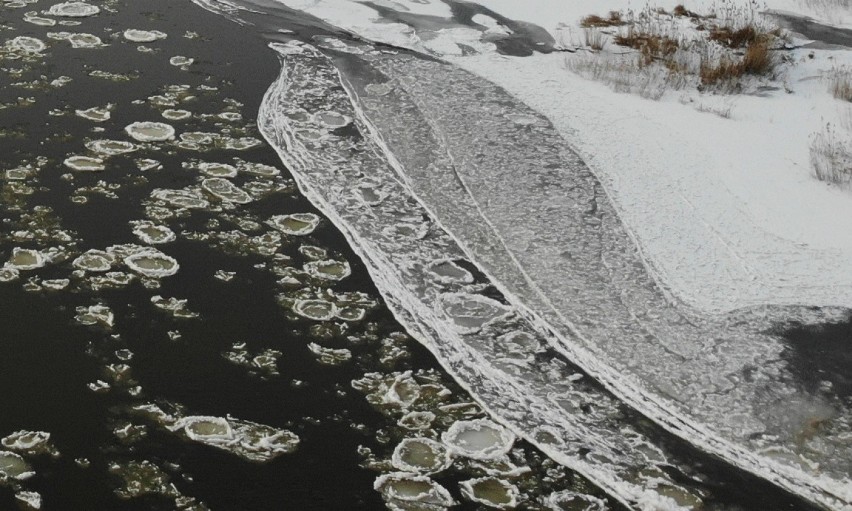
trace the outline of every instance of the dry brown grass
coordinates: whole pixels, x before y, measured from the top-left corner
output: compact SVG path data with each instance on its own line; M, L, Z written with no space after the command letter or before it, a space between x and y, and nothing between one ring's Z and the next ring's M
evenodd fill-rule
M780 29L760 18L753 8L731 7L724 1L722 8L705 15L689 11L682 5L677 6L670 14L664 10L647 7L639 13L629 10L622 14L611 12L608 18L589 16L583 19L585 46L594 50L601 50L607 41L635 51L597 51L598 58L609 61L599 65L586 60L568 65L579 74L608 83L616 90L633 92L652 99L660 98L667 87L672 90L685 87L689 84L698 86L699 90L726 93L746 92L766 79L775 79L776 69L783 63L783 58L777 58L773 49L779 47L778 38L782 36ZM722 117L730 116L729 111L715 112ZM675 17L689 17L685 21Z
M595 51L601 51L606 44L607 38L599 29L593 28L586 28L584 31L584 41L586 46Z
M812 135L810 146L810 162L816 178L823 181L848 189L852 183L852 151L848 135L840 134L829 124L823 130Z
M622 18L621 12L617 11L611 11L606 19L596 15L590 15L582 19L579 25L584 28L598 28L620 26L627 24Z
M679 42L676 40L664 35L636 30L630 28L626 34L619 35L615 36L614 41L618 45L632 48L638 50L642 57L644 64L649 64L654 60L663 60L667 57L675 53L679 47Z
M752 25L747 25L739 29L734 29L728 26L714 27L710 29L708 36L710 40L715 41L729 48L743 48L757 41L760 33Z
M831 79L831 91L834 97L842 100L852 102L852 74L847 72L843 73L835 73Z
M777 29L768 30L755 24L749 24L739 28L734 28L730 26L714 26L710 28L708 39L715 41L724 46L733 49L745 48L756 43L767 43L773 39L781 36L781 31Z
M633 56L621 56L611 59L601 59L596 56L588 55L584 56L573 56L565 61L566 66L572 71L589 79L604 83L611 87L614 91L619 92L636 94L646 99L659 100L668 90L680 90L687 86L689 82L683 74L670 71L663 67L644 65Z
M738 62L735 62L726 57L722 57L718 62L713 63L709 62L705 62L701 64L699 75L703 84L716 84L723 81L727 81L738 78L743 74L742 69Z
M703 17L696 13L688 10L681 4L678 4L673 10L673 15L680 17L688 17L698 19Z
M775 63L767 44L763 42L757 42L748 46L741 60L735 61L728 57L722 57L716 63L706 62L701 64L699 75L703 84L714 84L725 81L734 80L746 75L764 76L769 74L775 69Z
M770 74L774 69L775 63L768 44L764 42L756 42L748 47L741 63L744 74L748 74L762 76Z

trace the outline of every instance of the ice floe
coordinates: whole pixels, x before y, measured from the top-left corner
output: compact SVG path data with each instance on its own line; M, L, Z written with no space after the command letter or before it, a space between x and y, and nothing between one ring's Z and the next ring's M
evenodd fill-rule
M293 307L293 311L306 318L319 321L327 321L333 318L337 309L334 304L324 300L298 300Z
M274 177L280 175L280 170L273 166L259 163L245 162L240 160L237 167L240 172L263 177Z
M142 461L114 462L108 466L109 472L119 477L123 480L124 485L114 491L118 496L125 499L137 498L149 495L157 495L169 497L176 497L181 494L170 480L170 476L162 469L152 462L147 460Z
M97 250L90 250L85 253L77 257L72 263L75 268L89 272L104 272L109 271L112 267L113 257L109 254L105 252Z
M378 477L374 484L374 489L382 494L389 508L395 511L401 511L413 509L434 510L440 510L452 506L455 502L450 493L444 487L425 476L406 473L390 473Z
M435 413L428 411L411 411L402 416L398 421L398 424L405 429L416 431L429 429L436 418Z
M49 27L56 25L56 20L50 18L46 18L38 16L39 13L35 11L30 11L25 14L23 19L27 22L35 25Z
M108 306L99 304L88 306L80 306L76 308L77 315L75 317L76 321L82 325L91 326L99 324L110 329L114 325L115 321L114 313Z
M453 423L448 430L442 434L442 440L454 454L478 460L492 460L501 457L510 450L515 440L514 434L504 427L488 419L476 419L471 421L464 420Z
M94 152L107 156L129 153L137 150L138 149L136 145L130 142L117 140L100 139L98 140L93 140L86 143L86 148Z
M468 284L473 283L474 279L472 274L467 270L463 268L451 260L440 260L429 265L428 270L431 273L441 282L447 284Z
M14 270L23 271L32 270L43 267L47 261L44 255L40 251L16 247L13 248L11 256L4 266Z
M217 117L222 120L229 122L237 122L242 120L242 115L238 112L223 112L219 114L218 113Z
M262 377L269 377L279 375L277 363L283 352L272 349L267 349L253 355L249 352L245 343L234 343L229 351L223 353L223 357L230 362L234 364L248 369L250 374L256 374Z
M103 42L99 37L92 34L86 33L58 32L50 32L46 35L53 40L63 40L69 42L73 48L98 48L104 46Z
M605 511L609 508L603 500L589 495L577 493L569 490L562 490L551 494L545 499L545 503L551 511L557 511L572 510L583 511Z
M197 318L200 314L190 311L188 308L188 300L184 299L178 299L173 297L165 298L159 295L151 296L150 302L157 308L168 312L174 317L180 319L188 319Z
M66 158L64 161L64 165L76 171L83 172L97 172L105 169L104 161L102 159L86 156L77 155Z
M136 122L126 126L125 130L129 136L140 142L150 142L165 141L173 139L175 135L175 130L171 125L164 123L148 121Z
M101 122L109 120L111 116L110 112L113 107L111 104L106 107L92 107L88 109L75 111L76 115L95 122Z
M173 258L155 249L149 247L129 255L124 258L124 263L133 271L147 277L158 278L169 276L176 274L179 268L178 262Z
M114 271L89 276L88 280L88 284L94 292L103 289L116 289L126 287L137 278L133 275L124 272Z
M185 68L194 63L194 58L187 57L183 56L174 56L169 59L169 63L174 66L179 67Z
M15 494L16 500L25 511L39 511L42 507L42 497L39 493L32 491L20 491Z
M237 204L247 204L253 200L251 196L247 193L226 179L217 177L212 177L203 180L201 184L202 189L220 200Z
M351 273L351 269L347 261L330 260L310 261L304 265L304 271L313 277L325 280L338 281L348 277Z
M26 36L19 36L10 40L5 43L6 48L13 51L29 54L38 54L45 50L47 47L44 42L37 38Z
M35 473L21 455L10 452L0 451L0 479L6 478L16 480L24 480L32 477Z
M478 294L456 293L447 293L440 296L441 304L444 311L453 322L458 330L463 333L476 333L489 322L506 316L511 313L512 308L502 304L493 299Z
M199 191L186 189L155 189L151 194L152 198L163 201L174 207L190 209L201 209L209 207L210 203L203 196Z
M71 17L87 17L95 15L100 12L100 8L94 5L84 2L64 2L62 3L54 4L44 13L52 16Z
M336 349L323 347L315 343L309 343L308 346L309 350L315 355L320 363L327 365L339 365L352 359L352 354L350 350L346 349Z
M306 235L312 233L319 224L320 218L316 215L312 213L294 213L296 214L276 215L271 217L267 223L272 227L280 231L285 234L294 235Z
M20 273L18 269L11 267L5 266L0 269L0 282L10 282L15 280L19 278Z
M70 284L70 279L64 278L60 279L46 279L41 282L41 286L45 289L51 291L60 291L68 288Z
M7 449L21 454L30 455L47 455L53 457L59 456L59 452L53 444L51 440L51 435L49 432L20 430L9 435L3 438L0 442Z
M352 122L352 119L340 113L329 111L314 113L314 118L316 122L325 127L330 129L334 129L346 126Z
M192 112L186 110L180 109L166 109L161 112L161 115L166 119L172 121L178 121L187 119L192 116Z
M157 30L153 30L149 31L136 29L128 29L123 32L123 37L130 42L139 43L149 43L166 38L167 34Z
M232 178L237 176L238 172L237 168L230 164L210 162L203 162L198 164L198 167L201 172L211 177L226 178Z
M167 425L168 430L181 432L190 440L221 449L251 461L263 462L294 451L299 443L299 438L289 431L238 419L203 416L188 416L179 419Z
M396 446L392 456L392 462L394 467L403 472L408 472L430 474L439 472L449 467L452 462L448 450L440 443L428 438L421 437L419 438L406 438Z
M156 224L149 221L135 221L131 223L133 230L133 234L139 238L143 243L150 244L160 244L172 242L176 239L175 233L169 228L165 226Z
M144 172L149 170L162 168L161 164L158 160L150 159L137 159L135 162L139 170Z
M460 486L463 496L469 500L496 509L514 509L518 504L519 490L515 485L503 480L491 477L484 477L460 482Z

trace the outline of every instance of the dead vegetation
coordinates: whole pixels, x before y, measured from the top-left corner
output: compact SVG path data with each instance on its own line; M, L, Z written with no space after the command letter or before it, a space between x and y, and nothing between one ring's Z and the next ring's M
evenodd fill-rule
M757 42L760 34L752 25L747 25L738 29L734 29L729 26L714 26L709 32L708 39L715 41L729 48L744 48Z
M844 188L849 188L852 183L852 141L847 133L839 132L829 123L823 130L812 135L810 146L810 162L816 178L822 181Z
M769 75L776 66L767 43L754 43L747 47L743 56L737 60L724 56L715 62L702 62L699 73L702 84L709 85L736 80L746 75L762 76Z
M680 17L686 17L699 19L703 17L694 12L687 10L682 4L678 4L673 10L672 15Z
M852 71L845 69L836 70L830 74L830 89L834 97L843 101L852 102Z
M828 124L821 130L811 135L810 144L810 164L814 175L817 179L844 189L852 189L852 106L841 106L839 121L836 125ZM852 71L847 67L839 67L831 70L827 75L832 96L845 102L852 102Z
M584 28L591 28L614 27L626 25L626 23L622 18L621 12L617 11L611 11L606 19L596 15L590 15L582 19L579 25Z
M655 60L663 60L675 53L679 46L679 42L676 40L664 35L637 30L630 26L626 34L622 34L614 36L614 43L618 45L632 48L639 51L646 66Z
M606 36L600 30L592 28L584 29L584 41L586 46L595 51L601 51L606 44L607 40Z
M667 68L656 66L637 66L635 59L629 58L599 59L592 56L588 56L566 60L566 66L575 73L593 80L608 84L615 92L632 93L647 99L656 100L660 99L667 90L680 90L689 84L684 75L670 72Z
M607 18L593 15L581 19L581 26L586 27L582 45L597 52L596 58L609 61L597 64L579 55L569 59L568 67L589 78L602 79L618 90L629 90L650 98L660 98L665 90L648 90L648 86L680 88L693 84L700 90L729 93L745 91L750 84L774 79L778 63L776 49L782 46L784 35L779 29L760 18L755 4L745 8L723 0L714 12L700 15L679 4L670 14L664 10L647 7L643 11L610 12ZM612 45L609 50L602 52L608 40ZM633 51L617 51L616 46Z

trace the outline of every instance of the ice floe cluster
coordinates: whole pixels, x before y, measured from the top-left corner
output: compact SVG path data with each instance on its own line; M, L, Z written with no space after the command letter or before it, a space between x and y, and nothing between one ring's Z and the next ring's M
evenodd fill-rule
M219 417L192 415L184 415L175 411L168 413L156 404L145 404L133 407L133 413L145 417L158 426L188 440L226 451L250 461L265 462L294 451L299 445L299 437L289 431L231 417Z

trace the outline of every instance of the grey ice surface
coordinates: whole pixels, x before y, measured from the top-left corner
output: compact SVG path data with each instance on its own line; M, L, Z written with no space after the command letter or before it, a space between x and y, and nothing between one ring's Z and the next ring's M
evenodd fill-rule
M496 281L513 304L528 309L557 333L558 348L633 405L695 443L792 488L807 486L817 499L836 507L851 500L852 443L849 403L828 394L808 393L787 366L784 341L768 331L786 321L818 322L844 315L844 311L783 307L753 308L719 316L704 315L675 302L653 279L628 232L624 228L599 182L545 118L528 108L500 88L452 65L403 54L362 57L384 77L387 94L373 94L364 73L350 73L346 76L375 132L398 162L406 183L473 259Z
M632 405L689 440L787 488L833 508L848 500L848 412L826 398L805 393L784 367L781 341L761 332L782 318L812 320L823 311L759 309L709 319L676 306L655 284L596 179L543 118L494 85L446 64L405 55L368 51L340 58L346 90L334 62L311 46L291 43L275 46L282 58L282 74L268 91L258 119L263 132L293 173L302 190L344 233L364 260L395 314L494 415L559 461L583 473L627 503L665 502L662 493L677 494L681 504L700 497L700 491L675 484L659 467L670 464L689 474L694 468L632 427L623 404L564 360L574 360ZM800 435L813 415L833 427ZM350 118L354 126L328 127L321 121L330 115ZM473 279L463 267L477 265L487 276ZM557 347L565 356L554 356L547 346Z

